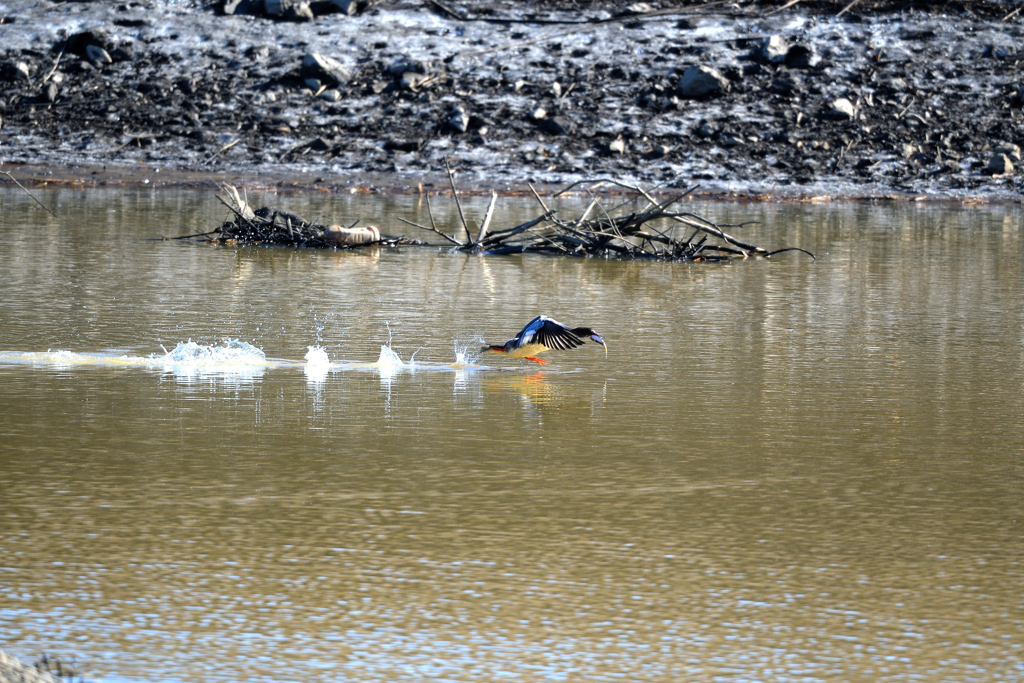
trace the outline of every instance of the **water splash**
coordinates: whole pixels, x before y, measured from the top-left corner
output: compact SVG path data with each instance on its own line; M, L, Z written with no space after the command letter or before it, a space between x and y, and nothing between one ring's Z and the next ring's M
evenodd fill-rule
M393 371L403 367L406 365L395 351L386 345L382 345L378 359L373 365L383 370L388 369Z
M201 345L190 340L184 343L179 342L173 350L168 352L164 349L166 355L161 359L165 365L186 366L201 368L263 366L269 365L263 350L248 343L236 340L226 341L222 346L206 345Z
M465 368L474 365L479 359L481 355L480 349L483 343L483 338L473 339L468 342L462 342L455 340L453 345L454 349L455 360L452 364L452 367L459 368Z
M230 340L221 345L201 345L190 340L184 343L179 342L172 351L165 350L164 357L153 357L154 363L181 379L190 380L197 377L213 377L237 380L250 380L261 376L265 369L274 365L267 360L262 350L246 342Z
M330 368L330 363L328 355L325 349L320 346L309 346L305 358L304 372L308 383L313 384L321 384L326 381Z

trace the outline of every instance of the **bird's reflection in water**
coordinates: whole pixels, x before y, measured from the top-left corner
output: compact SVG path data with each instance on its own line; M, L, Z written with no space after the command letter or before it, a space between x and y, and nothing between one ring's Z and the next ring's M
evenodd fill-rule
M564 397L564 392L548 381L548 373L544 371L539 371L531 375L503 377L489 383L488 388L505 392L512 393L525 410L529 411L538 410L545 406L560 402L560 398Z

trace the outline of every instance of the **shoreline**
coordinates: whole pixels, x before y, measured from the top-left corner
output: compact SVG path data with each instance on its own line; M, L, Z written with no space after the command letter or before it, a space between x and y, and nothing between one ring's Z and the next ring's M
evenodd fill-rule
M242 176L237 174L191 173L186 171L162 169L114 168L108 167L72 169L40 165L0 164L0 186L18 187L15 180L29 189L65 187L159 189L193 189L216 190L222 182L251 192L356 194L371 195L415 195L429 192L433 196L450 194L446 175L426 172L420 180L382 174L356 180L344 177L328 177L311 180L307 177L273 174ZM1018 204L1024 202L1024 198L1016 194L975 196L931 195L890 193L800 194L777 192L763 193L708 189L697 183L698 188L689 194L685 201L772 203L859 203L925 204L967 206ZM533 197L529 184L505 182L495 187L487 185L485 180L469 185L457 176L457 189L461 197L484 197L493 191L500 197ZM620 196L633 194L630 190L608 183L600 184L600 177L589 192L603 196ZM664 196L689 189L677 184L664 187L643 187L655 196ZM559 192L566 186L541 183L533 187L545 197ZM588 190L579 188L566 191L564 196L584 196Z
M1021 150L1024 145L1024 28L1020 14L998 19L1003 2L975 3L988 13L950 8L836 12L820 1L806 6L764 2L737 8L670 0L642 5L547 0L527 6L507 0L476 3L385 2L348 16L326 1L311 4L323 12L299 22L267 18L255 0L215 6L196 1L146 0L114 6L103 3L35 4L35 0L0 0L7 45L0 49L0 171L33 183L164 187L230 184L288 190L407 193L446 185L445 159L458 169L459 192L515 194L535 188L558 189L585 178L610 178L673 190L698 185L700 198L772 201L1018 202L1024 185Z

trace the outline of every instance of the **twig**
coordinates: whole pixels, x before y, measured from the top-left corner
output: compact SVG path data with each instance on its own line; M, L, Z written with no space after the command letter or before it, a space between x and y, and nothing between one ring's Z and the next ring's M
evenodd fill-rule
M481 243L486 235L489 225L492 219L497 197L497 193L492 190L491 194L491 198L481 225L476 242Z
M811 252L807 250L797 247L789 247L780 249L764 254L766 258L776 254L785 252L790 251L798 251L809 255L812 259L816 260L815 255Z
M45 84L53 75L56 71L58 67L59 63L65 52L66 46L62 48L52 68L42 80L42 84Z
M849 4L844 7L836 16L836 18L840 17L848 11L861 0L852 0Z
M1005 16L1003 17L1001 21L1007 21L1014 16L1020 12L1024 5L1018 7Z
M784 5L768 12L763 16L770 16L786 9L799 3L802 0L791 0Z
M467 244L472 245L472 237L459 199L454 181L454 176L446 157L444 161L450 184L457 206L460 219L466 234Z
M54 217L59 218L51 209L44 204L23 186L18 181L10 172L4 171L3 173L9 177L13 182L27 194L38 204L42 207Z
M460 247L465 245L461 242L434 227L424 226L405 219L398 216L398 220L405 223L421 229L434 232L456 245Z
M550 210L532 184L528 184L531 190L531 191L546 213L551 211Z

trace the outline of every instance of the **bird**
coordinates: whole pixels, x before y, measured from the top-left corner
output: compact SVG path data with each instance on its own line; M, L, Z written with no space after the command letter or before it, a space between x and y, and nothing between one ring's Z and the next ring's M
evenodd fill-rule
M481 352L497 353L514 358L522 358L541 364L548 364L548 361L537 358L536 354L550 350L566 350L575 348L584 344L584 339L588 338L604 347L607 356L607 345L601 336L589 327L581 327L571 328L544 315L539 315L528 323L514 338L509 340L502 345L486 345L482 347Z

